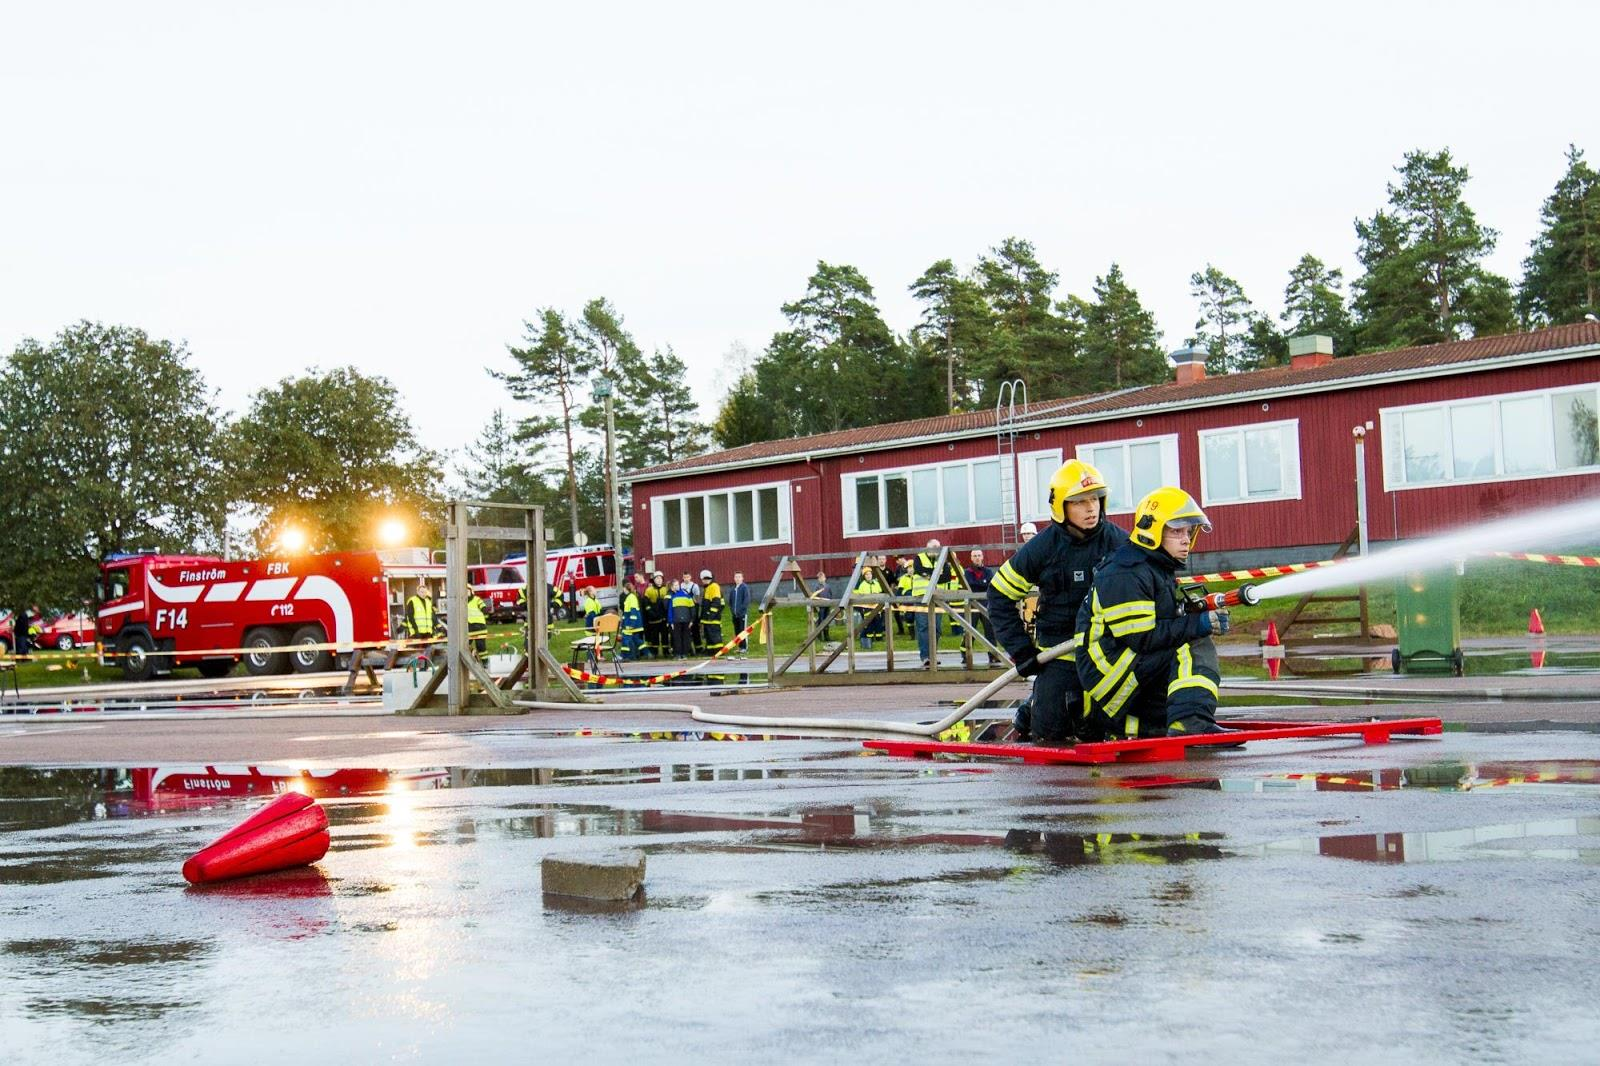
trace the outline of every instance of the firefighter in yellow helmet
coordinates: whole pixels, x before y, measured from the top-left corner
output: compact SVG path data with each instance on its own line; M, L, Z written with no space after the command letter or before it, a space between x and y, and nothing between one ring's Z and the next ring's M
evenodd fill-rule
M1039 744L1072 743L1084 722L1083 693L1070 652L1042 665L1036 661L1039 651L1073 638L1080 606L1089 592L1096 568L1126 542L1127 534L1104 519L1107 486L1098 469L1075 458L1062 466L1049 482L1049 503L1052 521L1000 567L991 580L987 604L994 632L1023 677L1037 675L1030 708L1018 713L1016 724L1019 736L1030 736ZM1034 585L1040 588L1034 636L1031 640L1017 609Z
M1190 613L1176 581L1201 533L1210 531L1209 520L1193 498L1177 487L1161 487L1148 494L1136 507L1130 541L1102 565L1079 616L1078 672L1086 695L1086 711L1093 725L1120 736L1183 735L1221 731L1214 718L1218 698L1219 662L1211 636L1228 633L1229 619L1226 610Z

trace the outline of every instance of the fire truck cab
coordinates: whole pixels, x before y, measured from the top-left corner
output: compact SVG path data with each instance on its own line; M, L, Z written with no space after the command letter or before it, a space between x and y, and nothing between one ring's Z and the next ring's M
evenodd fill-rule
M250 675L325 672L358 644L382 644L401 631L404 603L424 579L434 580L435 595L443 589L444 567L431 563L426 548L389 551L349 552L232 562L208 556L142 554L111 557L102 566L97 591L97 628L104 662L108 651L129 680L143 680L179 667L194 666L206 677L225 677L242 658Z
M546 569L548 580L558 593L563 593L570 587L575 595L585 589L591 589L604 608L616 608L618 604L617 587L621 579L616 573L615 556L612 546L603 544L553 549L547 553ZM630 557L624 553L624 570L629 569Z

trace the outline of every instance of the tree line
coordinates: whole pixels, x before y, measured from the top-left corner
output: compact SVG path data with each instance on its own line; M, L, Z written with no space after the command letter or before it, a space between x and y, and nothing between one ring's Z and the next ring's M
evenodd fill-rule
M398 517L426 544L436 540L443 457L417 443L395 387L384 378L342 368L291 377L256 391L242 414L226 418L184 345L150 337L140 329L84 321L63 330L47 343L25 338L0 367L0 513L6 516L4 553L0 553L0 605L71 608L89 597L100 561L116 552L146 549L174 552L272 551L295 529L312 551L372 547L381 521ZM230 521L244 526L243 543L230 544Z
M782 307L789 328L778 332L725 397L714 421L714 438L721 447L992 406L1001 382L1021 377L1034 401L1159 382L1170 376L1160 329L1117 263L1095 279L1089 296L1056 297L1057 275L1040 263L1032 243L1012 236L962 270L950 258L936 261L908 287L921 308L920 320L902 338L884 323L868 280L853 266L820 262L801 298ZM1361 274L1346 288L1344 275L1308 251L1290 268L1277 320L1257 309L1236 280L1210 262L1188 279L1199 313L1187 343L1204 349L1209 374L1239 372L1287 363L1289 337L1314 333L1330 335L1338 357L1570 322L1600 311L1600 180L1575 146L1567 150L1565 171L1542 206L1540 227L1516 285L1484 266L1500 235L1480 222L1466 199L1469 171L1446 150L1408 152L1389 185L1385 205L1354 224Z
M644 352L608 299L596 298L574 311L542 307L489 369L526 414L493 411L475 442L453 463L418 443L392 382L345 367L291 377L256 391L242 414L226 418L183 345L150 337L136 328L81 321L47 342L24 339L0 366L0 508L7 521L7 550L0 554L0 604L72 605L84 597L105 554L137 548L218 552L226 546L230 518L249 527L243 550L270 551L288 528L304 529L311 549L367 548L382 516L401 517L424 543L437 542L438 502L450 486L474 498L543 504L564 517L571 537L602 538L609 493L596 380L612 383L618 469L633 470L739 444L991 406L1000 383L1021 376L1035 400L1159 382L1169 376L1161 330L1116 262L1095 279L1088 295L1056 297L1057 280L1026 240L1008 237L963 270L947 258L934 263L908 286L922 313L904 337L886 325L866 276L850 265L819 262L801 297L781 307L787 322L729 389L710 427L699 421L684 362L668 345ZM1286 362L1288 336L1330 334L1340 356L1580 320L1600 311L1600 178L1572 146L1516 285L1483 265L1499 239L1466 204L1467 171L1446 151L1407 153L1381 209L1354 223L1361 274L1352 282L1308 252L1289 270L1282 313L1275 320L1254 307L1237 281L1209 262L1189 279L1200 312L1188 342L1205 348L1213 374Z

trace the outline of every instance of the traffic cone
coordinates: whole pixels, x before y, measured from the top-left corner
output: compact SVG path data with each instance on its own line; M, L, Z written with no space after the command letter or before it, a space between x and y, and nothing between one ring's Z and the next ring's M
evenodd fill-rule
M1274 621L1269 620L1269 626L1263 642L1263 654L1269 674L1269 678L1274 681L1278 680L1283 660L1282 643ZM1275 653L1268 649L1278 649Z
M1545 629L1538 609L1535 608L1530 611L1528 630L1529 635L1545 635Z
M330 845L327 816L311 797L297 792L289 792L274 800L186 861L182 869L183 877L192 884L208 883L314 863L325 855Z
M1541 648L1531 650L1530 654L1531 666L1535 669L1540 669L1544 667L1546 659L1546 651Z

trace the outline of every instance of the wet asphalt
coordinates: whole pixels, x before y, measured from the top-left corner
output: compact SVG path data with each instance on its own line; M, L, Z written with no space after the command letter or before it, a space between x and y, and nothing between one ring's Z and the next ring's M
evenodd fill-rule
M168 767L166 791L140 788L127 768L0 768L0 1045L8 1062L281 1061L288 1056L352 1062L499 1059L891 1061L985 1057L1139 1061L1364 1057L1388 1061L1590 1060L1600 1029L1594 947L1600 943L1600 735L1587 732L1453 733L1368 747L1351 740L1282 741L1168 765L1048 768L989 762L920 762L864 753L848 740L711 739L680 733L537 736L487 725L473 735L474 766L418 766L413 758L374 760L394 772L354 776L340 792L321 765L334 846L315 868L205 889L185 887L180 863L259 803L204 793L204 765ZM539 858L627 845L648 853L646 898L600 914L540 895Z

